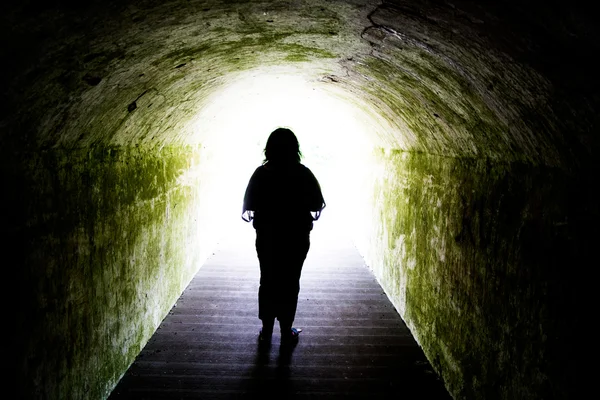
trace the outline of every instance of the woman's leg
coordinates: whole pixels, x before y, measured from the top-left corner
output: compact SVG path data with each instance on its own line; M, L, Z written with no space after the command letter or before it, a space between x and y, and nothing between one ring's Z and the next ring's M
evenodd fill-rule
M277 316L280 324L281 333L283 337L291 332L297 309L298 298L300 287L300 280L302 268L310 246L309 234L304 235L295 235L291 237L284 247L287 250L281 255L282 259L281 264L285 267L282 271L280 278L279 307L277 312Z
M259 304L259 318L263 323L263 332L267 333L272 331L275 317L279 320L282 338L289 336L296 313L302 267L310 246L309 233L276 233L257 231L256 247L260 265L261 276L258 296Z
M276 308L277 304L277 289L278 285L276 271L275 258L273 254L273 239L272 235L257 232L256 243L256 248L260 266L260 282L258 294L258 301L259 309L258 318L262 321L263 327L262 331L265 337L272 334L273 327L277 312Z

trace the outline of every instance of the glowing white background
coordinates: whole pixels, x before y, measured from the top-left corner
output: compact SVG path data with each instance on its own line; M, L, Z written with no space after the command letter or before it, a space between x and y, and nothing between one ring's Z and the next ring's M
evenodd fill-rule
M216 235L253 231L241 218L242 200L247 183L255 168L262 163L264 146L270 133L278 127L288 127L297 135L303 155L302 163L311 169L321 184L327 206L317 224L335 228L338 233L347 232L348 223L356 224L360 219L355 217L361 213L361 205L357 203L361 197L368 167L366 163L373 146L370 138L380 126L380 122L357 106L335 94L335 83L309 82L303 77L275 70L247 72L238 76L209 98L193 122L194 141L203 145L205 157L203 163L207 178L203 183L207 197L203 202L213 226L219 226Z

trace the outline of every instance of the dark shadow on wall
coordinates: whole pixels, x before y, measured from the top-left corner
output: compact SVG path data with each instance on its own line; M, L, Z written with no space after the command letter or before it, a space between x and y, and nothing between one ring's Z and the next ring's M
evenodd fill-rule
M381 215L387 241L382 282L392 296L401 296L393 282L407 281L405 320L414 325L416 334L429 359L457 398L578 399L586 382L581 366L587 357L587 345L581 340L580 328L588 325L594 303L595 247L599 240L599 207L595 194L595 173L585 169L576 170L485 160L437 157L432 155L393 152L379 157L388 170L388 178L378 181L377 192L382 194L374 212Z
M198 230L188 207L194 197L191 188L180 186L176 180L182 170L189 168L189 161L198 155L193 148L164 148L160 151L103 147L69 150L53 150L16 154L1 160L3 182L11 189L2 195L2 208L7 211L1 228L5 246L4 256L14 261L5 280L4 295L10 293L11 315L10 346L3 348L4 360L9 364L14 398L102 398L112 390L112 385L125 371L154 331L154 319L162 320L194 272L182 244Z

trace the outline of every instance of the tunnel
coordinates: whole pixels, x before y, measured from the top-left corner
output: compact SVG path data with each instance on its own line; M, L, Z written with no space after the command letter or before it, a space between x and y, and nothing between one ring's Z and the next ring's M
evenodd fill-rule
M193 0L55 1L12 0L1 3L2 109L0 113L2 180L4 300L4 377L15 398L106 399L222 237L239 225L244 184L261 159L265 138L276 126L288 126L297 133L308 165L322 172L327 209L347 232L453 399L576 399L586 393L588 362L595 362L593 341L595 245L598 241L597 159L598 143L598 24L590 8L579 1L357 0L279 0L269 1Z

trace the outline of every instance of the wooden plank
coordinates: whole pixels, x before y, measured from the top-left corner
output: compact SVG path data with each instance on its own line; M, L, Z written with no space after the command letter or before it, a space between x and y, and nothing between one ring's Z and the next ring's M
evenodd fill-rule
M252 236L246 234L244 242L234 239L223 242L200 270L113 392L109 399L161 399L168 398L225 399L273 397L291 399L339 399L343 398L396 399L408 398L451 399L402 320L351 243L343 238L322 240L324 236L314 237L303 271L296 323L303 330L299 342L294 348L280 346L277 326L270 349L259 348L257 338L260 325L257 315L258 264Z

